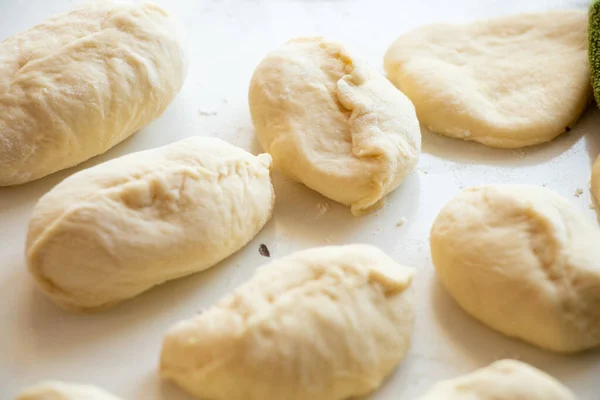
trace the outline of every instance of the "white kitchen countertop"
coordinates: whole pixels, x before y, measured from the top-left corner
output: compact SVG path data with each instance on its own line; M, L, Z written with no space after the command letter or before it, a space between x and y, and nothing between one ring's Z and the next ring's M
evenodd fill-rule
M424 133L423 152L416 171L389 197L385 208L367 217L354 218L348 209L277 175L274 180L277 197L274 217L248 246L209 271L162 285L111 310L86 316L64 312L38 292L26 270L23 253L27 222L36 200L61 180L75 171L130 152L159 146L189 135L217 136L258 154L260 149L254 138L247 105L247 89L253 69L267 52L300 35L326 35L350 45L380 69L385 49L399 34L422 24L440 21L468 21L479 17L501 15L522 11L587 7L583 0L526 1L516 0L397 0L256 0L155 0L181 19L190 42L189 75L182 91L160 118L104 155L73 168L20 187L0 189L0 400L12 400L19 389L42 380L53 379L99 385L126 400L183 400L191 398L172 385L159 382L157 364L163 332L174 323L205 308L251 276L256 267L269 261L258 253L259 243L267 244L273 259L310 246L363 242L379 246L401 263L417 268L415 283L417 318L412 349L387 382L371 399L414 400L438 380L454 377L502 358L519 358L550 373L572 388L582 400L600 400L600 355L598 351L570 357L555 355L504 337L478 323L461 311L436 281L429 252L428 237L430 227L440 208L463 188L486 183L519 183L538 184L556 190L575 203L591 219L596 220L589 192L590 166L600 151L600 112L592 105L572 131L547 144L523 150L501 150ZM0 40L24 30L51 14L66 10L76 2L67 0L0 0ZM407 218L403 226L396 225L403 218Z

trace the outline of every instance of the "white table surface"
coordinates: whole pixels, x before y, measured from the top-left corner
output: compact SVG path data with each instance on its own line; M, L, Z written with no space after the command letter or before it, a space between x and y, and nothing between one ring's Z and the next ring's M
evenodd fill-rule
M417 268L415 283L417 318L412 349L393 374L372 399L414 400L436 381L465 373L501 358L518 358L547 371L571 387L582 400L600 399L600 351L569 357L555 355L494 333L462 312L436 281L428 247L428 231L439 209L463 188L486 183L523 183L544 185L565 195L591 219L596 220L588 188L591 164L600 151L600 113L592 105L573 130L548 144L523 150L500 150L424 133L423 152L416 170L388 199L386 207L373 215L355 219L346 208L328 200L306 188L276 175L274 181L277 197L274 217L248 246L209 271L162 285L111 310L91 315L75 315L61 310L38 292L26 270L23 253L28 218L37 199L64 178L78 170L133 151L159 146L189 135L217 136L258 154L260 149L254 138L247 105L247 89L253 69L266 53L295 36L320 34L332 37L355 48L380 69L384 52L397 35L419 25L439 21L467 21L480 17L554 8L586 8L583 0L526 1L516 0L419 0L302 0L239 1L230 0L157 0L180 19L190 40L189 75L181 92L160 118L112 150L77 167L19 187L0 189L0 400L11 400L22 387L47 379L96 384L127 400L182 400L191 398L175 387L158 379L157 362L163 333L170 325L203 309L250 277L256 267L268 261L258 253L259 243L265 243L275 258L312 246L361 242L377 245L400 262ZM67 0L0 0L0 40L27 28L46 17L67 9L76 2ZM320 202L332 205L322 216ZM395 226L403 216L407 221L402 227Z

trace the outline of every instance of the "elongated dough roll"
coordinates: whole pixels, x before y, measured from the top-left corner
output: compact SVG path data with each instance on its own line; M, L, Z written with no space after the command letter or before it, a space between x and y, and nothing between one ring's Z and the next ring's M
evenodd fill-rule
M41 198L34 211L29 227L26 250L29 268L42 290L61 306L70 309L91 309L109 306L136 295L160 283L209 268L246 245L262 228L271 216L274 200L269 168L272 160L268 154L256 156L215 138L191 137L157 149L130 154L77 173L66 179Z
M67 13L52 17L24 32L15 35L0 43L0 186L22 184L75 165L104 152L131 135L157 117L164 111L184 83L185 61L176 23L162 8L150 3L132 3L107 0L88 3L78 6Z
M378 248L368 245L355 245L320 247L297 252L260 268L250 280L201 314L177 324L165 335L161 356L161 376L175 382L201 399L225 400L340 400L365 394L377 388L408 351L412 335L414 312L410 287L414 274L412 269L398 264Z

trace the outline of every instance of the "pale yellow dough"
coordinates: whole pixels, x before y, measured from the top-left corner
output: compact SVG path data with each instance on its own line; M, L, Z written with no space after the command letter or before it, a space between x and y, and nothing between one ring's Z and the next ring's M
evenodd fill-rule
M101 389L89 385L73 384L65 383L57 381L47 381L35 385L22 391L15 400L120 400L119 398Z
M91 309L109 306L134 296L160 283L209 268L246 245L270 219L274 203L274 193L270 178L271 157L267 154L256 156L216 138L191 137L160 148L130 154L79 172L67 178L40 199L34 210L29 226L26 248L29 269L43 291L58 304L69 309Z
M434 132L452 137L479 142L489 146L504 148L516 148L547 142L574 125L586 106L591 92L587 44L587 14L582 11L571 10L517 15L485 20L463 25L437 24L418 28L399 37L385 54L385 67L389 77L414 103L421 124Z
M592 219L586 216L568 201L552 191L541 187L521 185L497 185L472 188L463 192L445 205L434 222L430 235L432 259L441 282L464 310L495 330L556 352L577 352L600 345L600 238L600 231Z
M162 376L175 382L201 399L223 400L338 400L365 394L377 388L408 351L413 325L412 293L409 289L413 275L412 269L399 265L377 248L367 245L348 245L337 247L321 247L298 252L259 268L252 278L216 304L193 318L179 323L169 330L163 342L160 370Z
M514 360L502 360L494 362L490 365L463 376L438 383L418 400L576 400L575 396L569 389L549 375L525 363Z
M350 206L353 215L360 215L380 207L386 195L400 185L417 164L421 143L420 129L412 103L384 77L349 53L341 44L321 38L293 39L281 48L267 55L254 72L249 91L249 105L258 139L264 150L272 155L275 168L288 176L331 199Z
M591 181L591 191L595 201L598 206L600 203L600 155L595 161L592 168Z
M151 3L137 3L102 0L78 5L69 12L52 17L24 32L19 33L0 42L0 186L22 184L75 165L106 151L150 122L163 112L180 89L184 81L186 64L177 23L160 7Z

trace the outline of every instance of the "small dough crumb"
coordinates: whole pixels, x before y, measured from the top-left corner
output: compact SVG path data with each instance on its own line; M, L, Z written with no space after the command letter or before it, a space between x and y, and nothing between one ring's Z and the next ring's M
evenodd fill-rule
M315 217L315 219L317 219L321 217L326 213L328 212L331 206L330 205L328 202L324 202L322 201L317 204L317 213Z
M577 188L574 193L575 197L578 197L582 195L583 194L583 190L581 188Z
M407 218L403 217L402 218L401 217L397 223L396 222L396 227L400 227L404 225L406 223L406 219Z
M201 116L215 116L219 114L218 110L206 108L199 108L198 110L198 114Z

